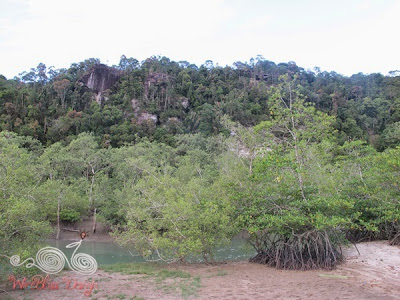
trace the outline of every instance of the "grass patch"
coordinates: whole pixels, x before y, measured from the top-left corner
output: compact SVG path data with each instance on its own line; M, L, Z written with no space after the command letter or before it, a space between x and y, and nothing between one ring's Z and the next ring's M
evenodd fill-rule
M157 278L158 276L161 280L165 280L167 278L190 278L191 276L189 273L178 270L173 270L163 269L157 273Z
M111 278L106 278L108 277L104 278L100 278L96 280L97 284L99 282L107 282L111 280Z
M175 293L180 290L183 298L186 299L193 295L197 295L197 290L201 287L201 283L200 277L192 277L190 273L179 270L167 269L161 265L152 263L119 263L121 264L103 265L99 268L110 273L116 273L116 272L127 275L147 275L142 279L154 280L157 288L162 290L167 293ZM136 300L141 298L132 298ZM125 298L117 298L121 300Z
M126 295L122 293L114 295L107 295L105 296L107 300L121 299L122 300L126 299Z
M217 276L224 276L228 274L225 270L219 270L216 275Z
M198 290L201 286L201 280L199 276L197 276L189 280L180 283L179 287L181 291L181 294L184 299L188 299L191 296L198 296L197 293Z
M158 265L146 263L119 263L121 264L105 265L101 266L100 268L107 272L112 273L116 272L127 275L132 275L136 274L143 275L147 275L151 277L157 277L161 280L164 280L168 278L190 278L191 276L189 273L178 270L163 269Z
M107 272L112 273L118 272L127 275L139 274L146 275L156 275L157 271L157 267L153 264L147 263L117 263L119 264L104 265L100 266L100 268Z

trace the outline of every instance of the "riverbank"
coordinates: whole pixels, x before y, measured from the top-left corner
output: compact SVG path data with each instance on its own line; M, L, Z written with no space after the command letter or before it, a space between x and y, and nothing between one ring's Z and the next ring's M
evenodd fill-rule
M88 233L85 239L86 241L107 242L114 242L114 238L109 235L108 229L106 225L100 222L97 222L96 227L96 232L92 234L93 222L93 217L88 217L83 220L72 225L64 225L60 226L61 230L59 236L59 240L65 240L70 241L79 240L80 237L79 234L80 231L84 231ZM48 237L51 240L55 240L56 236L56 233L54 233ZM70 231L74 229L76 231ZM56 231L56 228L53 229Z
M51 300L62 299L198 299L400 299L400 246L389 246L386 241L377 241L358 244L360 256L354 247L345 248L346 262L333 271L318 270L314 271L285 271L247 262L233 262L215 265L195 264L191 265L169 265L159 272L152 269L131 270L136 274L112 273L100 270L89 278L66 271L62 276L68 276L79 281L94 280L97 284L90 297L84 296L83 291L75 289L46 290L38 291L14 291L10 292L11 299L47 299Z

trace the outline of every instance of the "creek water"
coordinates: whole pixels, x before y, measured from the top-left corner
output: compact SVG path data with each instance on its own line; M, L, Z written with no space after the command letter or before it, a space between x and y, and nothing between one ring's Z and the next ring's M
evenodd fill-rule
M143 262L146 260L137 254L133 249L127 249L121 247L115 243L110 242L83 241L78 251L79 252L88 254L94 257L99 265L104 264L124 263L133 262ZM237 261L246 260L255 255L254 249L249 246L243 238L234 238L228 246L217 248L214 253L214 257L216 261ZM74 249L66 249L66 246L74 241L66 240L48 240L49 245L62 250L69 260ZM189 262L201 262L204 260L200 257L192 256L187 258Z

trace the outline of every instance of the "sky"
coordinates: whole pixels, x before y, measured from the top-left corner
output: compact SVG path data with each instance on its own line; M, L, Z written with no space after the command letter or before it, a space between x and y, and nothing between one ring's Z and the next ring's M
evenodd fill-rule
M259 0L196 0L132 1L126 0L0 0L0 73L9 79L41 63L58 68L68 68L72 63L82 61L88 58L97 58L109 65L118 64L121 55L142 60L154 55L166 56L175 61L186 61L200 65L208 59L221 66L231 65L236 61L247 62L258 55L276 63L294 61L298 66L312 70L317 67L324 71L332 71L349 76L357 72L386 74L392 70L400 70L400 0Z

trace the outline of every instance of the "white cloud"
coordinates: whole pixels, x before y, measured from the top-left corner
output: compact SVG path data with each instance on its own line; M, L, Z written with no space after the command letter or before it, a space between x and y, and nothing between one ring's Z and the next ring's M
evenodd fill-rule
M334 70L348 75L355 72L386 72L393 69L400 69L398 56L399 44L397 37L399 25L400 3L387 0L378 3L357 1L352 6L345 1L330 2L328 9L318 1L298 2L253 1L249 2L213 0L199 1L180 1L76 0L66 1L24 0L10 1L0 0L1 9L0 16L0 72L11 77L42 62L59 67L67 67L71 64L94 56L111 64L117 63L122 54L142 60L152 55L162 54L175 60L185 60L199 64L210 58L221 65L230 64L238 60L244 61L259 54L270 60L277 62L293 60L299 65L308 68L319 66L323 69Z

